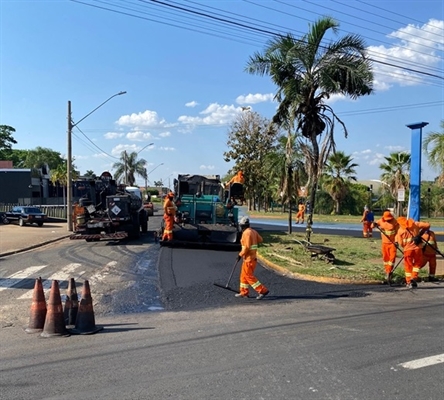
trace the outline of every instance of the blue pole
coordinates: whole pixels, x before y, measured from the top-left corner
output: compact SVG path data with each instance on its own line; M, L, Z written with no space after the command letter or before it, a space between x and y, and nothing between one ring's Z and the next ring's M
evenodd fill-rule
M407 127L411 129L411 155L410 178L410 192L409 197L408 218L411 218L416 221L420 221L420 196L421 174L421 165L422 143L422 128L429 124L426 122L420 122L418 123L408 124Z

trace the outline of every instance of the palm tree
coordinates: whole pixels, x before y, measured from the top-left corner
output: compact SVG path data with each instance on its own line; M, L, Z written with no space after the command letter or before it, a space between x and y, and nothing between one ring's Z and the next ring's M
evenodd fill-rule
M346 137L347 133L345 125L325 102L333 94L348 96L353 99L372 93L373 75L370 62L366 56L366 50L364 42L359 36L348 34L336 41L326 44L321 44L328 31L337 33L339 25L335 20L329 17L323 17L310 26L309 32L300 39L296 39L290 34L278 37L270 41L263 54L255 53L248 61L246 71L252 74L269 75L278 88L275 98L279 103L277 112L272 121L280 125L292 120L296 121L297 127L308 143L304 150L306 159L306 167L309 178L308 184L310 200L310 209L313 209L318 181L324 164L331 151L334 151L334 126L337 121L343 128ZM307 237L309 241L312 222L312 213L309 213L307 220ZM325 132L321 148L319 141Z
M384 172L381 175L381 180L384 184L384 187L388 189L393 199L397 202L396 213L398 216L402 215L402 202L397 201L398 197L398 190L404 188L408 187L410 178L409 174L411 157L409 153L403 152L392 152L388 157L384 157L387 162L380 164L379 168Z
M147 172L146 167L147 161L144 159L137 159L138 153L134 152L128 153L125 149L121 154L120 161L113 164L112 168L116 170L114 174L115 179L118 180L123 177L124 182L126 185L133 186L135 183L135 175L138 175L144 179L147 179Z
M427 154L429 162L431 166L439 171L439 175L437 183L444 186L444 120L440 122L441 132L430 132L424 140L423 145L423 151Z
M329 193L335 204L335 214L341 214L341 203L346 197L348 193L348 183L351 181L357 181L355 174L356 174L355 168L359 165L352 162L352 157L345 155L345 153L341 151L337 151L330 155L325 166L324 174L322 178L323 185L323 189Z

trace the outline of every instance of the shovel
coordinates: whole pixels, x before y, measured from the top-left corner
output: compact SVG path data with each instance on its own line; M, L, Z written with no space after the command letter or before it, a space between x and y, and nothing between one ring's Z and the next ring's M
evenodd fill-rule
M239 293L239 291L231 288L229 286L231 280L237 265L239 260L236 260L236 261L232 269L231 273L227 282L226 285L224 285L217 283L212 283L216 286L233 292L238 293Z

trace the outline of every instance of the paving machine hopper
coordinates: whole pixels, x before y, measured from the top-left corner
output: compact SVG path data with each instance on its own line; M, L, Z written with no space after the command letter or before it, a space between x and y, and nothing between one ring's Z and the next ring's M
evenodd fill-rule
M181 174L174 180L175 202L177 208L173 233L173 240L159 242L164 246L176 246L196 248L227 249L239 250L241 231L238 224L238 209L222 185L219 175L197 175Z

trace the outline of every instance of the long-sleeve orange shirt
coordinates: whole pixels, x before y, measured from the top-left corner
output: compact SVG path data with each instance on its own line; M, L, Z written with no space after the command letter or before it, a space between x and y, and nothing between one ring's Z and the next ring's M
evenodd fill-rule
M434 232L430 230L426 230L422 237L424 244L423 253L427 255L436 255L436 251L433 249L438 249L437 244L436 237Z
M174 203L170 198L166 197L163 207L164 209L164 213L168 215L173 216L176 214L176 207Z
M386 219L381 218L375 222L375 226L377 224L382 232L381 239L382 239L382 243L392 243L396 242L396 235L398 231L399 227L399 225L395 218L389 221L384 220Z
M244 257L244 261L252 261L257 259L257 254L258 244L263 242L263 238L259 234L258 232L251 228L248 228L243 231L241 239L241 243L242 247L241 251L238 256Z
M423 242L418 245L414 243L413 238L419 235L421 230L427 230L430 228L430 224L425 222L417 222L415 221L411 227L400 227L396 236L396 241L403 247L405 251L410 251L420 249L423 247Z

